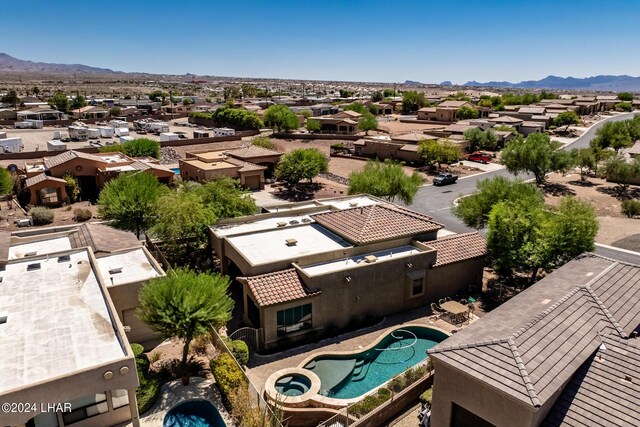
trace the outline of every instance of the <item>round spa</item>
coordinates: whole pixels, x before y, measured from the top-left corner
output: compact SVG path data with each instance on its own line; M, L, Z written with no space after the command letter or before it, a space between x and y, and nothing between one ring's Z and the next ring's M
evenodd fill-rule
M297 406L304 403L311 397L318 394L320 387L320 380L316 374L305 369L299 368L288 368L276 372L268 378L265 384L265 389L269 398L275 401L285 402L290 406Z

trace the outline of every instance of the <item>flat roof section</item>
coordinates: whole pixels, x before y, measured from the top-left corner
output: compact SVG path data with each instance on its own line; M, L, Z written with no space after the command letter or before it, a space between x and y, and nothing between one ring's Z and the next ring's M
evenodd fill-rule
M96 259L100 274L104 283L108 286L114 286L131 283L136 283L150 280L161 275L152 263L142 248L138 248L133 250L101 257Z
M367 265L366 257L375 255L376 259L372 264L389 260L393 258L405 257L423 252L415 246L407 245L375 252L363 254L322 263L319 263L301 267L303 272L310 276L315 276L351 268L358 265Z
M53 379L95 366L102 365L125 357L125 353L117 337L104 296L91 263L87 248L66 253L70 259L54 257L9 262L0 274L3 280L0 286L0 306L7 315L7 322L0 325L0 342L5 350L2 359L2 374L0 378L0 395L10 390L27 387L32 384Z
M338 199L318 200L318 203L322 205L329 205L335 208L340 210L347 209L355 207L363 207L367 206L380 204L380 201L371 198L367 196L357 196L357 197Z
M9 260L23 258L26 254L35 255L40 255L72 249L71 243L69 238L65 236L56 238L49 239L11 246L9 249Z
M284 228L301 223L310 222L314 222L308 215L289 215L291 216L272 217L245 223L229 224L223 224L212 227L215 233L220 237L229 236L251 232L255 232L269 230L279 228ZM287 224L281 227L277 224L285 222Z
M223 160L224 161L210 162L212 163L202 161L197 159L185 159L184 162L203 170L218 170L225 169L238 168L238 166Z
M233 237L227 239L238 251L241 255L253 265L257 265L297 258L303 256L350 247L348 243L319 225L314 224L300 226L289 227L258 233ZM288 239L295 239L297 243L290 245L286 244Z

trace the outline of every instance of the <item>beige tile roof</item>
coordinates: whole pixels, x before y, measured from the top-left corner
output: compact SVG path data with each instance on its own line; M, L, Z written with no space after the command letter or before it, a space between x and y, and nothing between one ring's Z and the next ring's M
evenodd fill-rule
M106 164L106 161L101 157L86 153L73 150L70 150L55 156L44 158L44 164L47 169L57 166L72 160L78 158L100 162Z
M258 171L267 169L267 167L258 165L248 162L233 158L227 158L225 161L241 168L237 170L240 172Z
M320 294L321 290L310 290L306 288L300 280L296 270L294 268L251 277L239 278L242 282L246 282L256 300L257 305L263 307L272 305L301 299Z
M48 176L44 173L41 173L26 180L25 183L26 187L30 187L39 183L46 181L51 181L58 182L66 184L66 182L64 179Z
M248 147L232 150L227 153L229 156L241 159L259 157L263 156L267 157L271 157L275 155L282 155L280 152L262 147L252 145Z
M8 260L9 249L10 247L11 233L9 232L0 230L0 260Z
M423 242L427 245L437 250L437 259L435 267L484 256L487 254L487 247L486 240L479 233L475 232L474 233L460 234L448 236L433 241Z
M432 221L431 217L391 204L379 204L318 214L310 216L319 224L354 244L362 244L430 233L443 228L440 224Z

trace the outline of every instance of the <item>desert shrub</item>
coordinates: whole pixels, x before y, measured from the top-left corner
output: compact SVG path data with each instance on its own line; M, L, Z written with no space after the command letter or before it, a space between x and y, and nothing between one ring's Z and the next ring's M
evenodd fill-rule
M163 354L161 351L157 350L155 350L148 355L149 362L152 364L157 362L162 358Z
M78 222L83 222L88 220L92 218L92 212L88 209L75 209L74 212L74 219Z
M70 203L75 203L78 199L80 194L80 190L77 181L73 176L69 174L64 174L63 178L66 182L65 186L65 190L69 199Z
M377 393L379 401L380 400L382 400L383 403L391 398L391 390L385 387L383 387L379 389Z
M131 346L132 351L134 355L134 357L138 358L139 357L144 353L144 347L141 345L137 343L132 343Z
M403 375L399 375L395 377L389 382L389 386L394 392L398 392L402 390L406 387L407 383L406 379Z
M249 358L249 351L247 345L244 341L240 340L224 340L227 346L235 358L241 366L245 366L248 362Z
M198 355L207 355L208 347L211 341L209 335L205 335L194 338L190 346L192 352Z
M52 223L54 219L54 213L51 209L44 207L34 207L29 212L32 217L34 225L44 225Z
M632 218L636 216L640 216L640 200L635 200L629 199L631 200L624 200L621 205L621 209L622 213L626 215L627 217Z
M432 393L433 389L431 388L429 388L429 389L422 393L419 398L420 402L424 404L425 403L429 403L429 405L432 401Z
M222 396L224 402L232 411L232 395L241 387L246 387L246 381L242 372L230 355L226 353L221 353L216 359L212 359L210 363L210 367Z

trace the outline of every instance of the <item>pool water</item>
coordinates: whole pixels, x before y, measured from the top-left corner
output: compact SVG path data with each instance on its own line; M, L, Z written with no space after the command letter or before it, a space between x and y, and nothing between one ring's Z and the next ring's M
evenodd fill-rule
M358 397L377 387L427 358L427 350L447 338L447 334L428 327L410 326L392 331L371 349L355 355L334 355L318 356L303 367L317 374L321 381L320 394L328 397L345 399Z
M170 170L171 170L175 173L173 174L180 175L180 168L171 168Z
M284 376L276 381L275 386L276 390L281 394L292 397L299 396L305 393L310 389L311 385L311 380L304 375L296 374Z
M166 415L163 422L163 427L227 427L215 406L210 402L206 400L189 400L173 407Z

